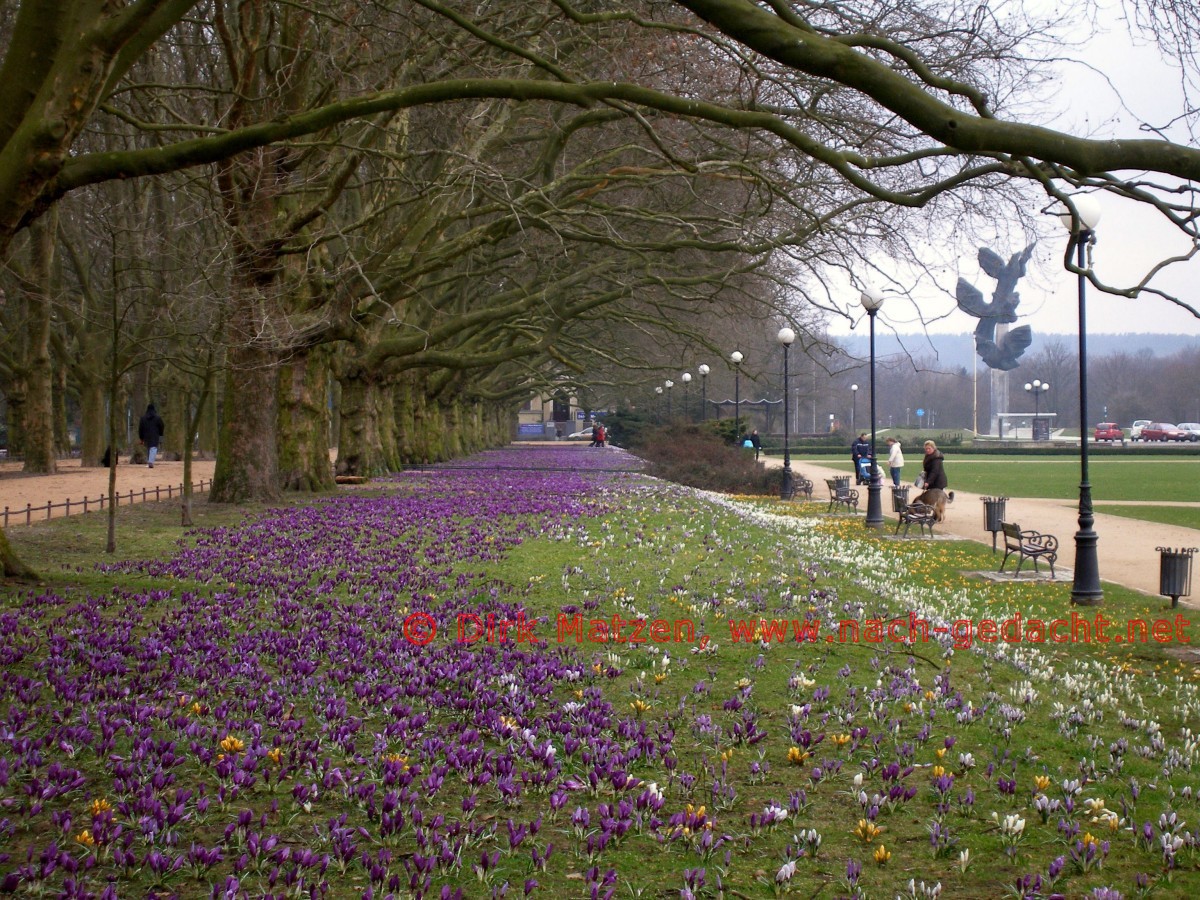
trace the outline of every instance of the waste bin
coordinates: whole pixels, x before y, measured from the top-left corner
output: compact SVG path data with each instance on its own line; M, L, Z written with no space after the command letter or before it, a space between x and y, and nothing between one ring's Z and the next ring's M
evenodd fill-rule
M897 513L903 512L907 506L910 488L909 486L894 486L892 489L892 499L893 511Z
M996 552L997 533L1001 531L1006 512L1006 497L982 497L982 501L984 505L985 530L991 533L993 544L993 552Z
M1180 596L1191 595L1191 570L1193 555L1197 552L1197 548L1181 548L1177 550L1158 546L1160 554L1160 595L1172 597L1172 607L1176 607Z
M835 488L848 490L851 476L834 476L831 480L834 484Z

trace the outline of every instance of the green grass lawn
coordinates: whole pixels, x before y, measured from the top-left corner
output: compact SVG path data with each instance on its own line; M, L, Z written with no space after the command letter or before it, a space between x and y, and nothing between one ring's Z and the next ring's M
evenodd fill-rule
M1120 516L1160 524L1200 529L1200 508L1139 505L1098 504L1094 508L1095 513Z
M1200 508L1156 506L1153 501L1200 503L1200 456L1173 457L1160 459L1139 455L1121 459L1105 454L1089 458L1089 474L1095 511L1160 523L1200 529ZM1081 464L1076 456L955 456L952 450L947 452L945 465L951 487L984 495L1068 500L1078 498ZM905 469L905 478L909 483L919 470L920 452L908 453ZM845 464L846 472L850 473L850 463L845 457L806 456L821 464ZM1143 501L1144 505L1122 507L1105 501Z
M955 457L950 452L946 457L946 470L952 486L971 492L1019 497L1042 497L1054 499L1070 499L1078 496L1080 466L1078 458L1068 457L1029 458L1025 457ZM1200 456L1157 459L1139 456L1126 458L1094 457L1089 459L1089 477L1095 504L1107 501L1175 501L1200 502Z

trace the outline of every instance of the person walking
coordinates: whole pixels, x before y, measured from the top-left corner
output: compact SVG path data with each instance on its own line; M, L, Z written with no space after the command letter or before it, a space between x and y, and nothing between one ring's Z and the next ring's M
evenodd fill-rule
M759 458L761 450L761 440L759 434L756 429L752 430L749 440L754 449L755 455L756 462Z
M148 468L154 468L159 446L164 433L164 424L153 403L149 403L146 411L139 421L138 432L141 443L147 448L148 458Z
M888 451L888 464L894 487L899 487L901 484L902 468L904 465L904 460L901 443L896 437L887 437Z
M857 440L853 442L851 447L852 457L856 479L856 484L869 484L869 470L871 450L865 431L858 436Z
M927 490L934 489L946 490L948 482L944 467L944 457L933 440L927 440L924 444L923 472L924 478L923 488Z

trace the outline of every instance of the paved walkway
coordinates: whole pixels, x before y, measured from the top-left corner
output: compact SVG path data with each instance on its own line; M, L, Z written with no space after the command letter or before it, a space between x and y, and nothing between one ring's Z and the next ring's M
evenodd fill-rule
M1158 597L1160 557L1157 547L1182 548L1200 548L1200 529L1158 524L1113 515L1095 514L1094 528L1099 537L1097 546L1101 579ZM1075 550L1073 537L1078 529L1078 502L1030 498L1011 498L1006 501L1005 519L1022 527L1056 535L1059 540L1058 578L1069 581L1072 577ZM992 546L992 536L985 528L983 496L955 489L955 501L947 506L945 522L935 526L935 534L973 540ZM814 499L828 500L825 478L852 474L850 464L842 465L810 462L800 457L793 457L792 470L814 481ZM1199 553L1193 567L1193 591L1190 597L1180 599L1179 604L1200 608L1200 557ZM895 527L896 516L891 510L890 479L882 488L883 509L889 535ZM782 466L781 457L763 457L769 467ZM865 513L866 487L860 489L860 509ZM913 475L919 468L908 464L904 470ZM1200 522L1200 504L1180 504L1195 507ZM1002 548L997 555L997 568L1002 557ZM1003 548L1003 541L1000 535L996 546Z

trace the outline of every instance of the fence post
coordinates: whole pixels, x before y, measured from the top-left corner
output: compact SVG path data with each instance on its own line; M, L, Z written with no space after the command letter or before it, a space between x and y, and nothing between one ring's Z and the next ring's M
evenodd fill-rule
M142 491L142 495L141 499L144 504L147 499L147 489L143 487ZM131 503L132 501L132 490L131 492Z
M26 512L26 523L27 525L31 524L31 514L32 510L31 505L28 501L27 503Z
M69 497L65 500L65 516L69 517L70 513L71 501Z

